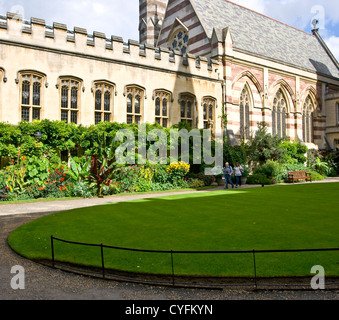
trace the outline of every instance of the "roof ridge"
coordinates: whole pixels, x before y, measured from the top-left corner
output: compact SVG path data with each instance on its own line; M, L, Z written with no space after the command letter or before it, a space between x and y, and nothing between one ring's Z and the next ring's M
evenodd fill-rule
M277 22L284 25L294 29L298 31L302 32L313 37L315 37L315 35L308 32L295 27L283 22L276 19L268 16L262 13L258 12L254 10L241 5L229 0L223 0L225 1L242 8L246 10L250 11L257 14L269 19Z

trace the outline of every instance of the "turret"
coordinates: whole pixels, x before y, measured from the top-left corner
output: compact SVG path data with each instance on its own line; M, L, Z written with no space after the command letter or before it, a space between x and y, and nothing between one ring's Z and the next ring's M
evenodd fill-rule
M157 46L158 39L161 31L163 21L165 16L167 5L168 0L139 0L139 42L142 44L148 44L152 46Z

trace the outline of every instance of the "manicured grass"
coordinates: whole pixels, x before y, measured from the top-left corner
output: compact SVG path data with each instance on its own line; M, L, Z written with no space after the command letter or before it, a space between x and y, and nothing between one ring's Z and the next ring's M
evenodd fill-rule
M339 248L339 183L321 184L313 184L232 190L170 196L78 209L45 216L15 230L8 239L10 246L16 251L27 258L40 259L51 259L50 235L66 240L140 249L190 251L267 250L327 248ZM256 254L257 276L309 276L313 265L322 265L325 269L326 275L339 276L339 252L313 252L309 253L290 253ZM174 254L174 270L176 274L224 276L253 276L253 254L206 254ZM171 274L171 259L170 254L132 252L104 249L105 267L123 270L150 273ZM55 256L56 260L96 266L101 266L100 247L85 247L55 242Z

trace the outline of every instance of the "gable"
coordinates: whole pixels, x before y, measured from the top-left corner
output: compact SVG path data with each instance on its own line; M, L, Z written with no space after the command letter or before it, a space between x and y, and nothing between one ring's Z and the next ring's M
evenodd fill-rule
M175 26L178 25L178 20L183 27L189 31L189 43L188 47L189 53L199 56L200 55L205 55L211 52L210 40L205 31L198 17L189 0L169 0L165 17L161 33L158 42L158 46L163 47L167 47L171 49L171 45L168 41L176 30Z

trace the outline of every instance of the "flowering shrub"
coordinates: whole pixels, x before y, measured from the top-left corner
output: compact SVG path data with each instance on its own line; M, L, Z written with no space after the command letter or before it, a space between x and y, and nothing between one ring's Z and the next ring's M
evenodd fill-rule
M139 175L139 169L137 165L133 165L126 167L122 166L117 169L114 174L114 180L120 182L121 184L120 189L124 191L129 191L133 192L135 188L136 182L138 181Z
M65 197L65 193L68 189L69 185L67 185L65 180L66 178L66 174L63 165L56 167L55 171L50 169L48 170L49 174L48 180L44 181L45 186L43 188L45 196L54 198L61 197Z
M190 165L180 161L178 162L171 163L167 168L166 171L171 174L180 174L184 176L188 173L190 169Z
M176 162L172 163L167 167L166 172L171 175L170 176L170 180L173 184L174 186L178 186L182 187L185 181L184 180L185 176L189 173L190 167L190 165L180 161L181 162Z
M6 201L7 199L7 195L9 191L9 189L6 185L6 187L0 189L0 201Z

